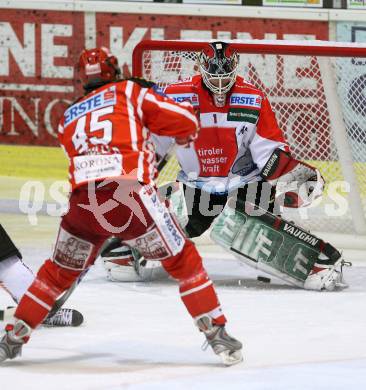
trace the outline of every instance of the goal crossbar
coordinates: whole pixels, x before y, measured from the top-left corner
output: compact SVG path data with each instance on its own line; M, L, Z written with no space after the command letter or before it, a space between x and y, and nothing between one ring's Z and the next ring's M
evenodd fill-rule
M236 40L224 40L231 44L232 49L240 53L257 54L295 55L327 56L342 57L355 57L366 58L366 44L322 41L290 41L268 40L244 40L239 42ZM167 49L180 51L195 52L200 51L206 47L209 41L201 40L194 41L192 40L143 40L138 43L134 49L132 57L132 67L133 75L141 78L143 73L142 66L142 57L145 50L158 51Z

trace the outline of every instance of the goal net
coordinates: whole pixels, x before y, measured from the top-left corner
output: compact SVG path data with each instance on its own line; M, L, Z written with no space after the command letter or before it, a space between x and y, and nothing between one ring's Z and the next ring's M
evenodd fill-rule
M302 226L313 231L366 235L366 45L315 41L236 41L229 41L240 55L239 74L266 93L276 114L277 120L295 157L319 168L327 183L323 197L310 207L289 212L286 216ZM133 74L154 81L162 88L168 84L186 79L198 72L196 60L197 53L208 44L203 41L142 41L135 49L133 56ZM177 161L173 159L165 166L164 175L160 180L174 181L179 168Z

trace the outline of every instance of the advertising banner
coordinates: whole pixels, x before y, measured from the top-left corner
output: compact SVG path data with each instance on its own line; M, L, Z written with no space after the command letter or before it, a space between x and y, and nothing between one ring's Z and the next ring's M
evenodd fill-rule
M191 4L217 4L236 5L242 5L242 0L184 0L181 2Z
M366 9L366 0L347 0L347 8L350 9Z
M74 66L80 52L85 47L106 46L117 56L125 76L131 75L132 51L136 44L144 39L284 39L328 39L328 23L323 21L252 19L229 17L184 16L141 14L80 12L68 11L24 10L0 9L0 143L51 145L57 145L57 124L64 109L78 96L82 93L82 89L75 76Z
M271 6L276 7L280 6L285 7L291 6L290 7L298 6L296 7L318 7L322 8L323 6L323 0L263 0L263 5L266 6Z

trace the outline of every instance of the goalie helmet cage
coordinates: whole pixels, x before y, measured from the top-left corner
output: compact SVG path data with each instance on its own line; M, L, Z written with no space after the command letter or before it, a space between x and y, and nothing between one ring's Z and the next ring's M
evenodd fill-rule
M266 93L276 114L277 120L285 135L294 156L318 167L321 171L327 183L323 198L310 207L292 211L284 214L300 225L313 231L349 234L366 235L366 97L366 45L351 43L312 41L269 41L253 40L249 41L227 40L240 55L239 74ZM154 81L162 88L168 84L186 79L199 72L196 60L197 53L207 46L207 41L144 40L135 47L133 54L133 75ZM176 160L166 165L164 181L174 181L179 168Z

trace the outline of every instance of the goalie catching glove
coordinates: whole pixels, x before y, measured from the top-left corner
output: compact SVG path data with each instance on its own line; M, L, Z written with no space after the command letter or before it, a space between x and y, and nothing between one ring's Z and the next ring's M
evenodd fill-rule
M273 153L262 170L261 177L272 185L276 187L276 197L284 195L283 206L285 207L296 208L310 205L315 199L321 196L325 183L318 169L311 166L294 158L288 153L278 148Z

